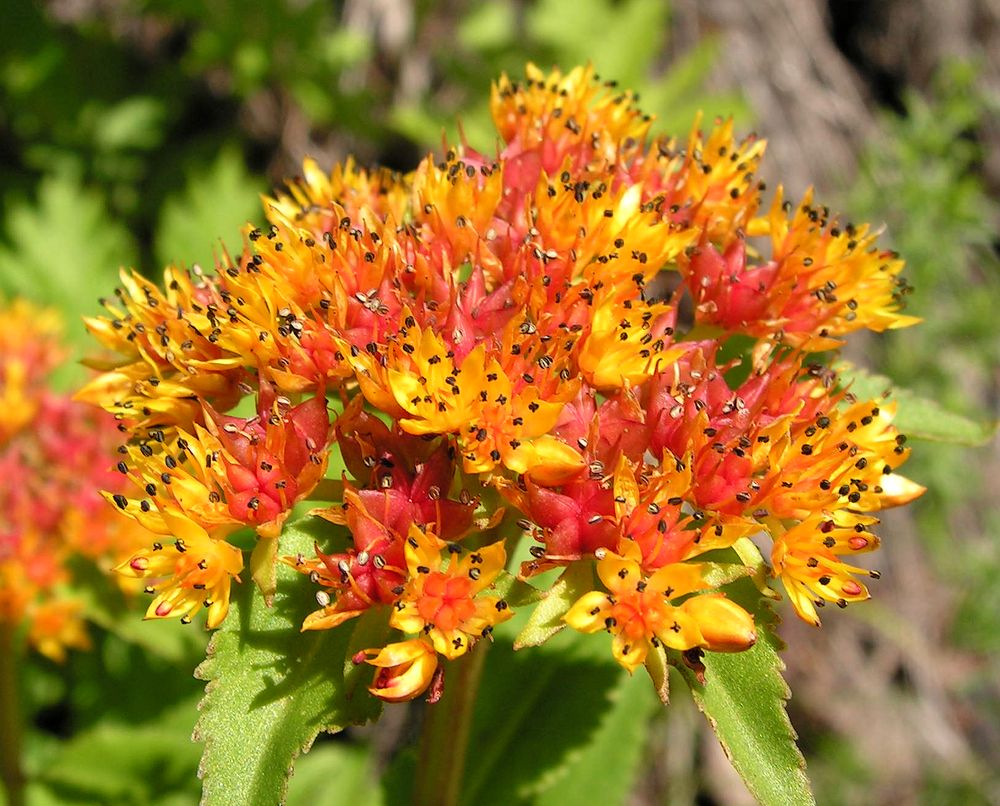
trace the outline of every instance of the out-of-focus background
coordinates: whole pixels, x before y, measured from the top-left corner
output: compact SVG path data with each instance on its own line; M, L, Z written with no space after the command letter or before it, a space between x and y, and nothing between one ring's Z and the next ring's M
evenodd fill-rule
M134 266L154 275L167 263L211 265L220 241L239 247L242 223L258 218L259 194L297 172L307 154L327 167L347 156L404 170L460 131L480 151L495 148L487 107L489 84L503 70L519 75L529 59L546 68L592 61L602 76L641 91L641 105L658 119L656 131L685 135L697 111L735 117L739 128L769 139L763 178L796 196L811 184L830 207L888 227L885 237L908 261L912 312L927 319L918 329L853 341L848 356L981 423L1000 413L1000 236L1000 2L993 0L566 0L481 1L319 0L4 0L0 34L0 291L52 304L72 315L97 312L97 297L113 288L119 266ZM829 615L820 631L785 617L790 710L821 804L1000 803L1000 445L995 438L979 448L918 443L907 473L931 489L913 508L886 517L873 602ZM62 667L34 660L27 693L34 718L28 746L37 764L60 739L76 739L79 749L47 775L64 798L91 785L95 802L193 803L198 747L185 743L199 684L187 678L204 642L167 631L143 634L148 654L97 635L95 651ZM697 713L680 695L654 725L633 804L739 804L750 800ZM100 758L134 749L137 742L159 743L172 763L141 771L149 791L79 772ZM292 791L324 780L319 766L295 778ZM121 689L140 667L148 693ZM70 334L82 352L87 340L74 319ZM388 756L392 743L375 735L376 748Z

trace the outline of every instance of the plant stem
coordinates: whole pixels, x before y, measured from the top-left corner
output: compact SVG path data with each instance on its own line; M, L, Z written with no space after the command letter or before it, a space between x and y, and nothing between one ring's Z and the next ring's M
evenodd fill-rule
M25 779L21 764L21 739L20 706L18 695L18 682L15 640L12 626L0 622L0 777L6 790L8 806L24 806L24 791Z
M454 806L458 804L463 778L466 754L477 694L486 655L490 645L488 641L480 641L473 651L450 663L446 673L444 691L439 702L427 706L420 744L420 751L414 787L413 802L417 806Z

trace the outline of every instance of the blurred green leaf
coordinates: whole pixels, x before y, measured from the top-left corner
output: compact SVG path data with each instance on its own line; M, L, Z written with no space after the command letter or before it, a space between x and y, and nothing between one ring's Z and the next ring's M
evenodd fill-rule
M299 758L289 785L286 806L296 806L381 806L384 802L371 755L367 747L333 742L326 742L313 747L310 751Z
M625 0L613 3L605 0L540 0L527 9L527 27L533 37L558 55L561 65L565 69L592 61L603 78L618 80L625 87L636 87L636 79L643 78L652 58L662 46L669 17L669 5L661 0Z
M709 92L705 90L706 81L719 57L720 42L717 38L707 37L698 42L675 62L660 77L649 82L641 98L643 109L656 116L656 130L668 133L684 141L699 112L703 114L703 120L709 122L718 117L726 118L732 117L739 122L748 121L752 116L751 111L744 99L736 92Z
M97 193L85 187L71 174L46 176L39 184L36 204L20 201L9 204L6 223L6 244L0 246L0 292L10 296L17 295L58 309L65 315L67 336L71 343L88 345L89 339L79 317L99 312L98 297L112 286L119 268L133 264L136 253L135 243L129 233L110 217L102 199Z
M319 731L333 732L377 717L381 702L364 693L348 699L344 691L357 684L345 678L345 661L354 625L348 624L339 629L299 633L302 620L315 606L315 586L304 576L283 565L278 568L278 591L272 608L267 608L257 590L249 583L238 586L229 616L213 638L205 661L196 674L208 683L195 736L206 744L201 766L204 806L278 803L284 796L291 767L298 754L308 750ZM326 522L308 516L286 526L281 538L280 554L310 553ZM347 675L367 673L369 666L348 667Z
M902 433L915 438L974 446L985 444L997 434L997 423L978 422L946 410L935 401L924 398L907 389L895 386L888 377L870 373L847 362L839 362L835 367L844 386L849 386L850 391L860 399L876 399L883 398L897 403L898 407L893 423Z
M457 37L462 46L472 51L483 51L509 47L512 43L516 28L516 8L514 4L493 0L475 4L457 24Z
M194 774L199 754L198 747L190 741L189 726L193 703L186 703L160 718L155 725L132 726L120 725L101 725L81 734L61 747L58 755L34 773L34 779L53 795L57 802L69 804L107 804L111 806L139 806L193 801L196 796L197 784Z
M738 653L707 652L703 658L705 683L699 683L691 669L679 662L678 667L689 686L696 702L715 731L725 752L755 798L764 806L795 806L815 803L805 771L805 762L796 744L796 735L784 708L790 692L782 676L784 665L777 653L780 643L772 631L773 613L752 584L745 580L732 587L732 598L753 612L757 626L758 640L751 649Z
M141 610L146 606L146 600L137 601L135 596L127 597L114 585L110 583L107 573L100 570L93 563L81 559L73 564L73 577L76 597L82 602L87 619L126 642L140 648L151 656L175 665L186 666L202 655L207 641L204 631L182 624L178 621L158 620L144 621Z
M214 267L215 257L223 255L220 240L232 254L238 254L242 246L241 231L246 223L259 220L261 216L259 194L264 188L262 182L248 173L236 147L222 149L212 164L190 174L184 191L169 198L163 206L156 233L155 252L157 261L162 265L174 264L188 266L198 264L207 269Z
M161 142L163 134L162 128L165 115L165 106L162 100L149 96L135 96L126 99L111 107L102 111L95 125L94 138L98 148L105 151L119 151L125 149L151 149Z

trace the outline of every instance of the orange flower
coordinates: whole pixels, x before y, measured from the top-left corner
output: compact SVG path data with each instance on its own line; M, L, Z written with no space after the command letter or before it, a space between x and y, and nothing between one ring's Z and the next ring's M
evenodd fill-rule
M501 542L462 555L453 551L454 544L449 544L449 561L444 563L440 552L447 544L413 526L406 544L408 580L402 593L393 608L390 625L406 633L427 635L436 651L450 660L461 656L480 638L489 634L495 626L514 615L501 597L478 595L491 586L506 563L506 550Z
M338 228L344 215L348 215L356 224L389 218L399 221L403 219L408 197L408 179L385 169L369 171L359 168L351 158L333 168L329 175L323 172L312 158L304 160L302 177L287 182L287 193L277 192L274 198L265 198L265 210L273 224L276 217L308 229L316 239Z
M771 256L765 263L748 266L745 249L739 238L729 240L722 252L708 244L696 251L685 267L686 280L696 301L698 320L760 337L771 337L813 352L839 347L842 335L865 327L878 332L915 325L920 319L900 313L908 287L898 278L904 264L896 255L875 247L876 235L865 225L839 225L826 208L814 206L811 189L788 218L780 188L767 216L753 220L747 228L750 235L770 236Z

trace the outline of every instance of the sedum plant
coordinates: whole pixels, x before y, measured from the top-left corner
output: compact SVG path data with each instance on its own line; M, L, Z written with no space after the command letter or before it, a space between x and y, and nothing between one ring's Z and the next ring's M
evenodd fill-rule
M248 227L240 254L222 254L213 273L169 267L162 286L126 271L105 316L88 320L90 331L113 356L78 396L113 413L126 440L119 469L132 489L107 494L108 501L153 534L118 570L146 584L149 617L191 620L203 610L215 635L199 674L209 681L197 734L204 742L204 803L279 801L293 760L319 734L377 718L383 704L424 698L423 739L403 796L424 803L472 802L465 756L490 645L501 640L529 653L568 627L631 673L644 669L664 703L672 667L682 676L756 798L772 804L811 800L787 717L770 602L784 592L798 616L818 626L823 606L863 602L877 573L858 559L878 547L876 512L917 498L923 489L897 472L910 451L894 425L895 402L854 394L850 369L831 361L850 332L905 327L903 264L867 226L842 222L813 198L764 200L756 172L766 144L755 138L736 139L731 122L696 123L686 140L657 135L631 95L584 68L547 74L530 65L524 80L499 79L490 99L499 142L496 154L479 153L462 142L402 175L345 162L328 173L306 160L303 175L265 201L266 229Z

